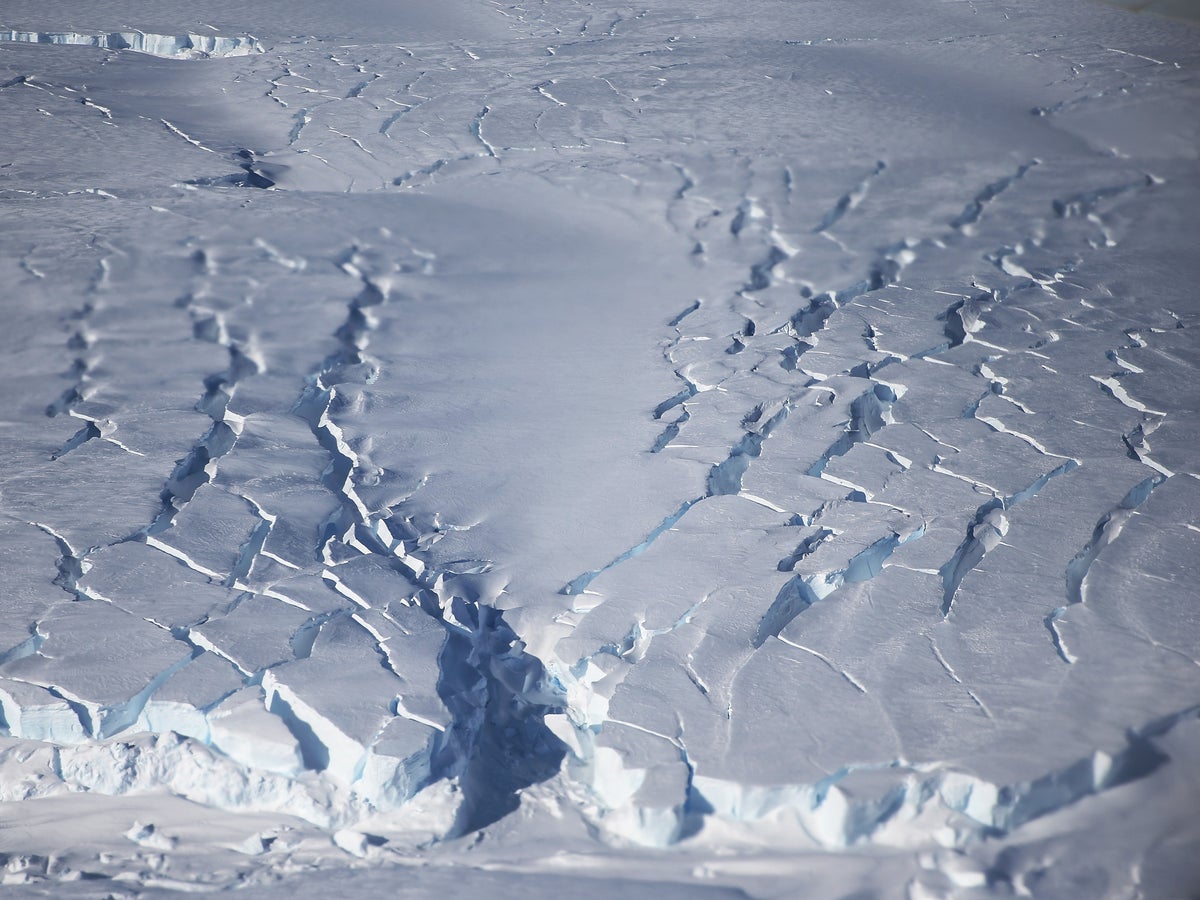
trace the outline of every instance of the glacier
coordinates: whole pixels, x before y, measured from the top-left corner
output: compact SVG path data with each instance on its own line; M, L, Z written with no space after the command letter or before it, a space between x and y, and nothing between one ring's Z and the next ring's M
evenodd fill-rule
M357 0L339 5L122 0L102 8L12 0L0 20L0 267L3 271L0 516L0 881L7 896L150 897L243 889L259 897L489 892L537 896L1182 898L1199 885L1196 765L1200 764L1200 456L1197 452L1200 45L1194 23L1075 0L831 4L797 0L507 3Z

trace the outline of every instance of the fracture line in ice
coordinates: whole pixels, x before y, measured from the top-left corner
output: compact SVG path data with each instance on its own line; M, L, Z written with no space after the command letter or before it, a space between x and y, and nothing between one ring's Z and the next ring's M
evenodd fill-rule
M794 642L780 635L775 635L778 639L787 645L813 656L825 664L827 668L839 675L860 693L864 694L868 693L865 686L847 671L838 667L826 656L818 651Z
M1010 527L1007 512L1038 494L1052 479L1073 472L1080 464L1077 460L1068 459L1053 470L1039 477L1026 487L1008 496L996 496L979 507L967 528L966 536L952 556L939 570L943 588L941 611L944 619L953 611L954 602L962 582L971 571L976 568L988 553L1000 544Z
M364 288L350 303L346 321L336 333L342 348L327 358L312 375L295 408L331 459L324 481L340 501L321 532L317 555L325 562L324 581L360 608L362 602L330 568L356 555L375 556L391 565L418 588L412 604L444 627L446 636L439 658L439 695L452 720L449 728L434 725L424 754L428 764L414 791L431 779L458 778L463 800L452 834L464 833L487 824L515 808L518 788L553 773L562 754L558 741L543 724L544 714L560 705L562 692L505 622L501 614L474 591L458 586L456 572L431 566L422 553L441 533L421 533L411 520L399 518L393 510L371 511L354 486L363 460L350 445L330 412L341 382L372 383L379 367L367 352L376 323L374 309L388 303L398 275L429 271L433 257L416 250L391 271L382 271L373 256L356 248L343 260L342 269L362 282ZM316 728L305 753L318 761L331 740L341 746L343 756L352 749L338 731L297 696L286 695L277 679L272 681L273 704L297 735ZM518 772L501 771L504 762L478 750L479 743L499 742L526 761ZM375 639L382 667L400 678L380 630L365 626ZM399 695L387 715L427 721L406 709ZM324 623L316 619L311 630L313 639Z
M1142 414L1142 421L1133 432L1122 436L1130 456L1156 471L1155 475L1148 477L1130 489L1118 504L1098 521L1087 544L1068 564L1066 570L1066 604L1051 611L1044 620L1057 653L1064 662L1072 665L1078 658L1069 649L1060 625L1065 623L1069 608L1086 602L1086 580L1093 564L1103 550L1118 538L1127 524L1158 487L1167 481L1174 474L1150 459L1148 445L1145 439L1148 427L1151 432L1164 421L1165 413L1150 409L1129 396L1119 381L1120 376L1134 370L1126 369L1107 378L1091 376L1115 401ZM1110 351L1109 357L1120 364L1119 351L1147 346L1138 333L1133 330L1128 332L1131 343Z
M770 637L777 637L798 616L815 603L832 595L846 584L869 582L884 571L886 562L899 547L924 536L927 526L923 523L915 529L903 535L894 531L851 557L843 568L810 576L795 575L785 584L760 620L752 645L761 647Z
M1024 176L1033 167L1041 163L1036 157L1029 162L1021 165L1014 173L989 184L972 198L957 217L950 224L952 228L957 229L969 234L971 226L978 222L984 211L985 207Z
M831 209L827 212L818 225L813 228L813 233L818 234L827 230L839 221L846 213L855 209L865 198L874 179L878 177L887 167L886 163L882 160L877 162L873 170L853 189L842 195Z

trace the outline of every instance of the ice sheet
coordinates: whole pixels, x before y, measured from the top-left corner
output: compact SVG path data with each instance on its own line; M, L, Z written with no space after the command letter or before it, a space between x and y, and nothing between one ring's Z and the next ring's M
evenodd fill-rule
M1196 34L1193 26L1079 2L823 4L805 2L594 4L147 4L133 1L85 15L65 4L9 4L0 37L3 359L0 560L9 599L0 618L0 847L14 891L221 888L334 869L286 890L321 894L324 876L431 893L447 871L490 891L712 894L935 897L1177 895L1193 876L1196 728L1200 693L1198 392Z

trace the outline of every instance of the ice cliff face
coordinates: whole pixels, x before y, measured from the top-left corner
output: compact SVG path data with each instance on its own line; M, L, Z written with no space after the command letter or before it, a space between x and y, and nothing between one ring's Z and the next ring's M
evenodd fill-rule
M559 869L664 889L843 895L860 888L898 896L1168 896L1192 871L1173 849L1194 833L1200 639L1194 607L1200 485L1190 401L1200 386L1195 350L1196 49L1188 31L1099 7L875 5L867 12L764 0L734 19L718 4L421 10L403 44L328 20L326 36L198 37L202 22L180 19L177 38L136 31L0 31L0 131L10 136L0 187L15 226L0 236L5 308L0 557L9 599L0 618L0 815L26 829L7 863L11 881L164 884L252 885L327 866L439 863L547 877ZM100 816L98 849L69 850L37 810ZM187 801L219 824L194 831ZM449 40L461 17L472 39Z
M160 57L178 59L204 59L216 57L242 56L263 51L261 45L252 37L228 37L212 35L188 34L174 36L148 33L140 31L125 31L96 34L69 32L46 32L10 30L0 30L0 41L45 44L80 45L112 50L126 50Z

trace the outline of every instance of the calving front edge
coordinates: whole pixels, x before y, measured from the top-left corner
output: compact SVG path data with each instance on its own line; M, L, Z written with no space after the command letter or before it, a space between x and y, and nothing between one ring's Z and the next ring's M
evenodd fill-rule
M138 30L95 33L28 31L0 29L0 42L89 46L112 51L126 50L169 59L199 59L241 56L264 52L262 45L252 36L226 36L193 34L169 35L149 33Z
M1002 837L1039 818L1055 813L1080 801L1154 774L1170 758L1155 742L1182 724L1194 727L1200 708L1193 706L1131 730L1122 746L1096 752L1029 780L1012 784L997 784L945 763L898 760L848 765L811 784L762 785L709 777L696 769L681 738L658 735L675 746L687 768L686 800L671 807L640 806L635 796L646 782L646 770L625 766L618 751L594 743L602 725L577 727L568 716L547 716L547 724L573 748L565 769L576 785L575 798L587 818L607 841L661 848L686 841L702 847L712 842L832 850L865 846L965 848L984 839ZM604 703L591 697L592 712L598 714Z

